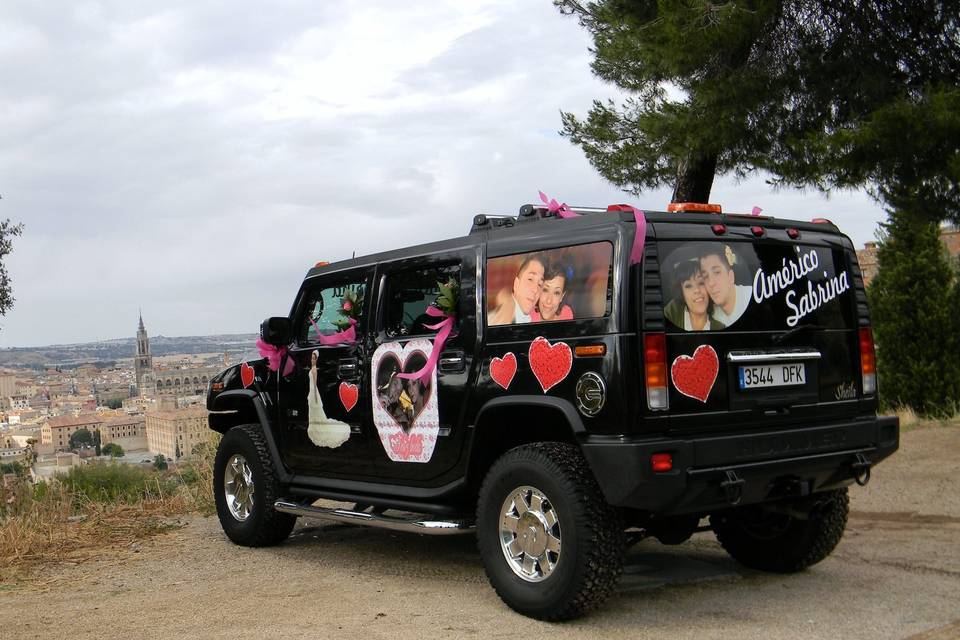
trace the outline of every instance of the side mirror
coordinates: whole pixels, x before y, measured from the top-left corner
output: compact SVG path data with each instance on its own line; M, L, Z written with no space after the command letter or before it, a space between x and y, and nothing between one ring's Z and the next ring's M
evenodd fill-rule
M288 317L271 317L263 321L260 328L260 336L262 340L268 344L275 346L285 346L291 342L293 337L292 324Z

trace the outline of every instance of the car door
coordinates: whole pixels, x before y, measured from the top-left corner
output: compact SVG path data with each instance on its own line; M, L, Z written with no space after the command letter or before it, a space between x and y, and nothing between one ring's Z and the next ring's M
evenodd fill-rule
M286 463L295 473L328 477L360 477L371 470L369 402L360 402L361 398L369 397L368 382L362 376L367 355L365 341L367 330L368 294L373 274L373 267L316 276L304 282L294 310L295 341L289 352L294 369L279 379L278 412L284 443L282 447Z
M473 377L476 334L476 247L471 247L380 264L377 271L377 327L369 367L374 394L371 399L373 427L377 436L372 448L378 477L400 481L431 481L452 470L459 460L467 436L463 419L466 395ZM444 286L454 282L460 290L452 320L427 312L435 307ZM451 322L451 333L436 358L436 365L430 375L417 380L398 376L421 371L436 349L442 328L430 328L444 321Z

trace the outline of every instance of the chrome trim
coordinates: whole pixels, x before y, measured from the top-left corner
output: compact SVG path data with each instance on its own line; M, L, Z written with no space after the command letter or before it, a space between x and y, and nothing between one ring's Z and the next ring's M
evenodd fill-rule
M525 485L516 488L504 499L500 512L499 536L503 555L508 565L515 575L525 581L535 583L549 578L559 562L562 550L561 533L558 513L547 496L535 487Z
M606 389L604 381L599 375L594 372L585 372L578 380L575 387L575 396L578 408L580 412L589 417L597 415L602 409L605 404L606 394Z
M464 358L459 356L454 357L441 357L438 363L442 366L447 365L459 365L464 363Z
M474 533L474 522L466 520L455 520L445 521L414 518L404 518L340 508L330 508L305 505L279 500L274 503L275 511L301 516L311 517L345 523L376 527L397 531L402 531L432 535L448 535Z
M767 351L760 352L740 351L732 351L727 354L727 362L732 363L761 362L783 362L803 360L818 359L822 359L822 354L818 351L802 350L804 351L779 351L775 352Z

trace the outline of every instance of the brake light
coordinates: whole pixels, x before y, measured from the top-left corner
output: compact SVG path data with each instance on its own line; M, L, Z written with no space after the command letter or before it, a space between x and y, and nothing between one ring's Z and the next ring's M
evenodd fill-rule
M726 233L726 226L722 224L715 224L711 226L711 228L715 235L722 235Z
M648 408L652 410L663 410L668 409L667 377L665 333L644 333L644 348L645 382Z
M672 202L667 205L667 212L690 212L711 213L722 214L722 206L717 204L696 203L684 202L685 203Z
M631 212L633 211L633 207L629 205L625 204L611 204L607 206L607 212L613 212L622 211Z
M673 467L672 460L672 454L668 453L656 453L651 456L651 462L652 470L659 473L672 471Z
M786 231L789 238L796 240L800 237L800 233L798 229L794 228L788 228Z
M758 226L752 226L751 229L752 234L756 237L760 237L764 235L764 230L762 227Z
M873 395L876 391L876 359L874 342L871 329L868 327L859 329L859 337L862 380L862 389L864 395Z

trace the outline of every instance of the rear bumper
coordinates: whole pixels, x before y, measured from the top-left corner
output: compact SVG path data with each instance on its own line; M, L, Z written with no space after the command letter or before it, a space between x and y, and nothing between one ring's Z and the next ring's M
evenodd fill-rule
M582 443L584 453L609 503L616 506L634 508L662 515L704 512L739 504L750 504L849 485L862 470L864 460L874 465L897 450L899 443L899 419L891 415L782 431L682 439L631 439L589 438ZM670 453L673 458L673 471L661 473L652 472L650 457L655 453Z

